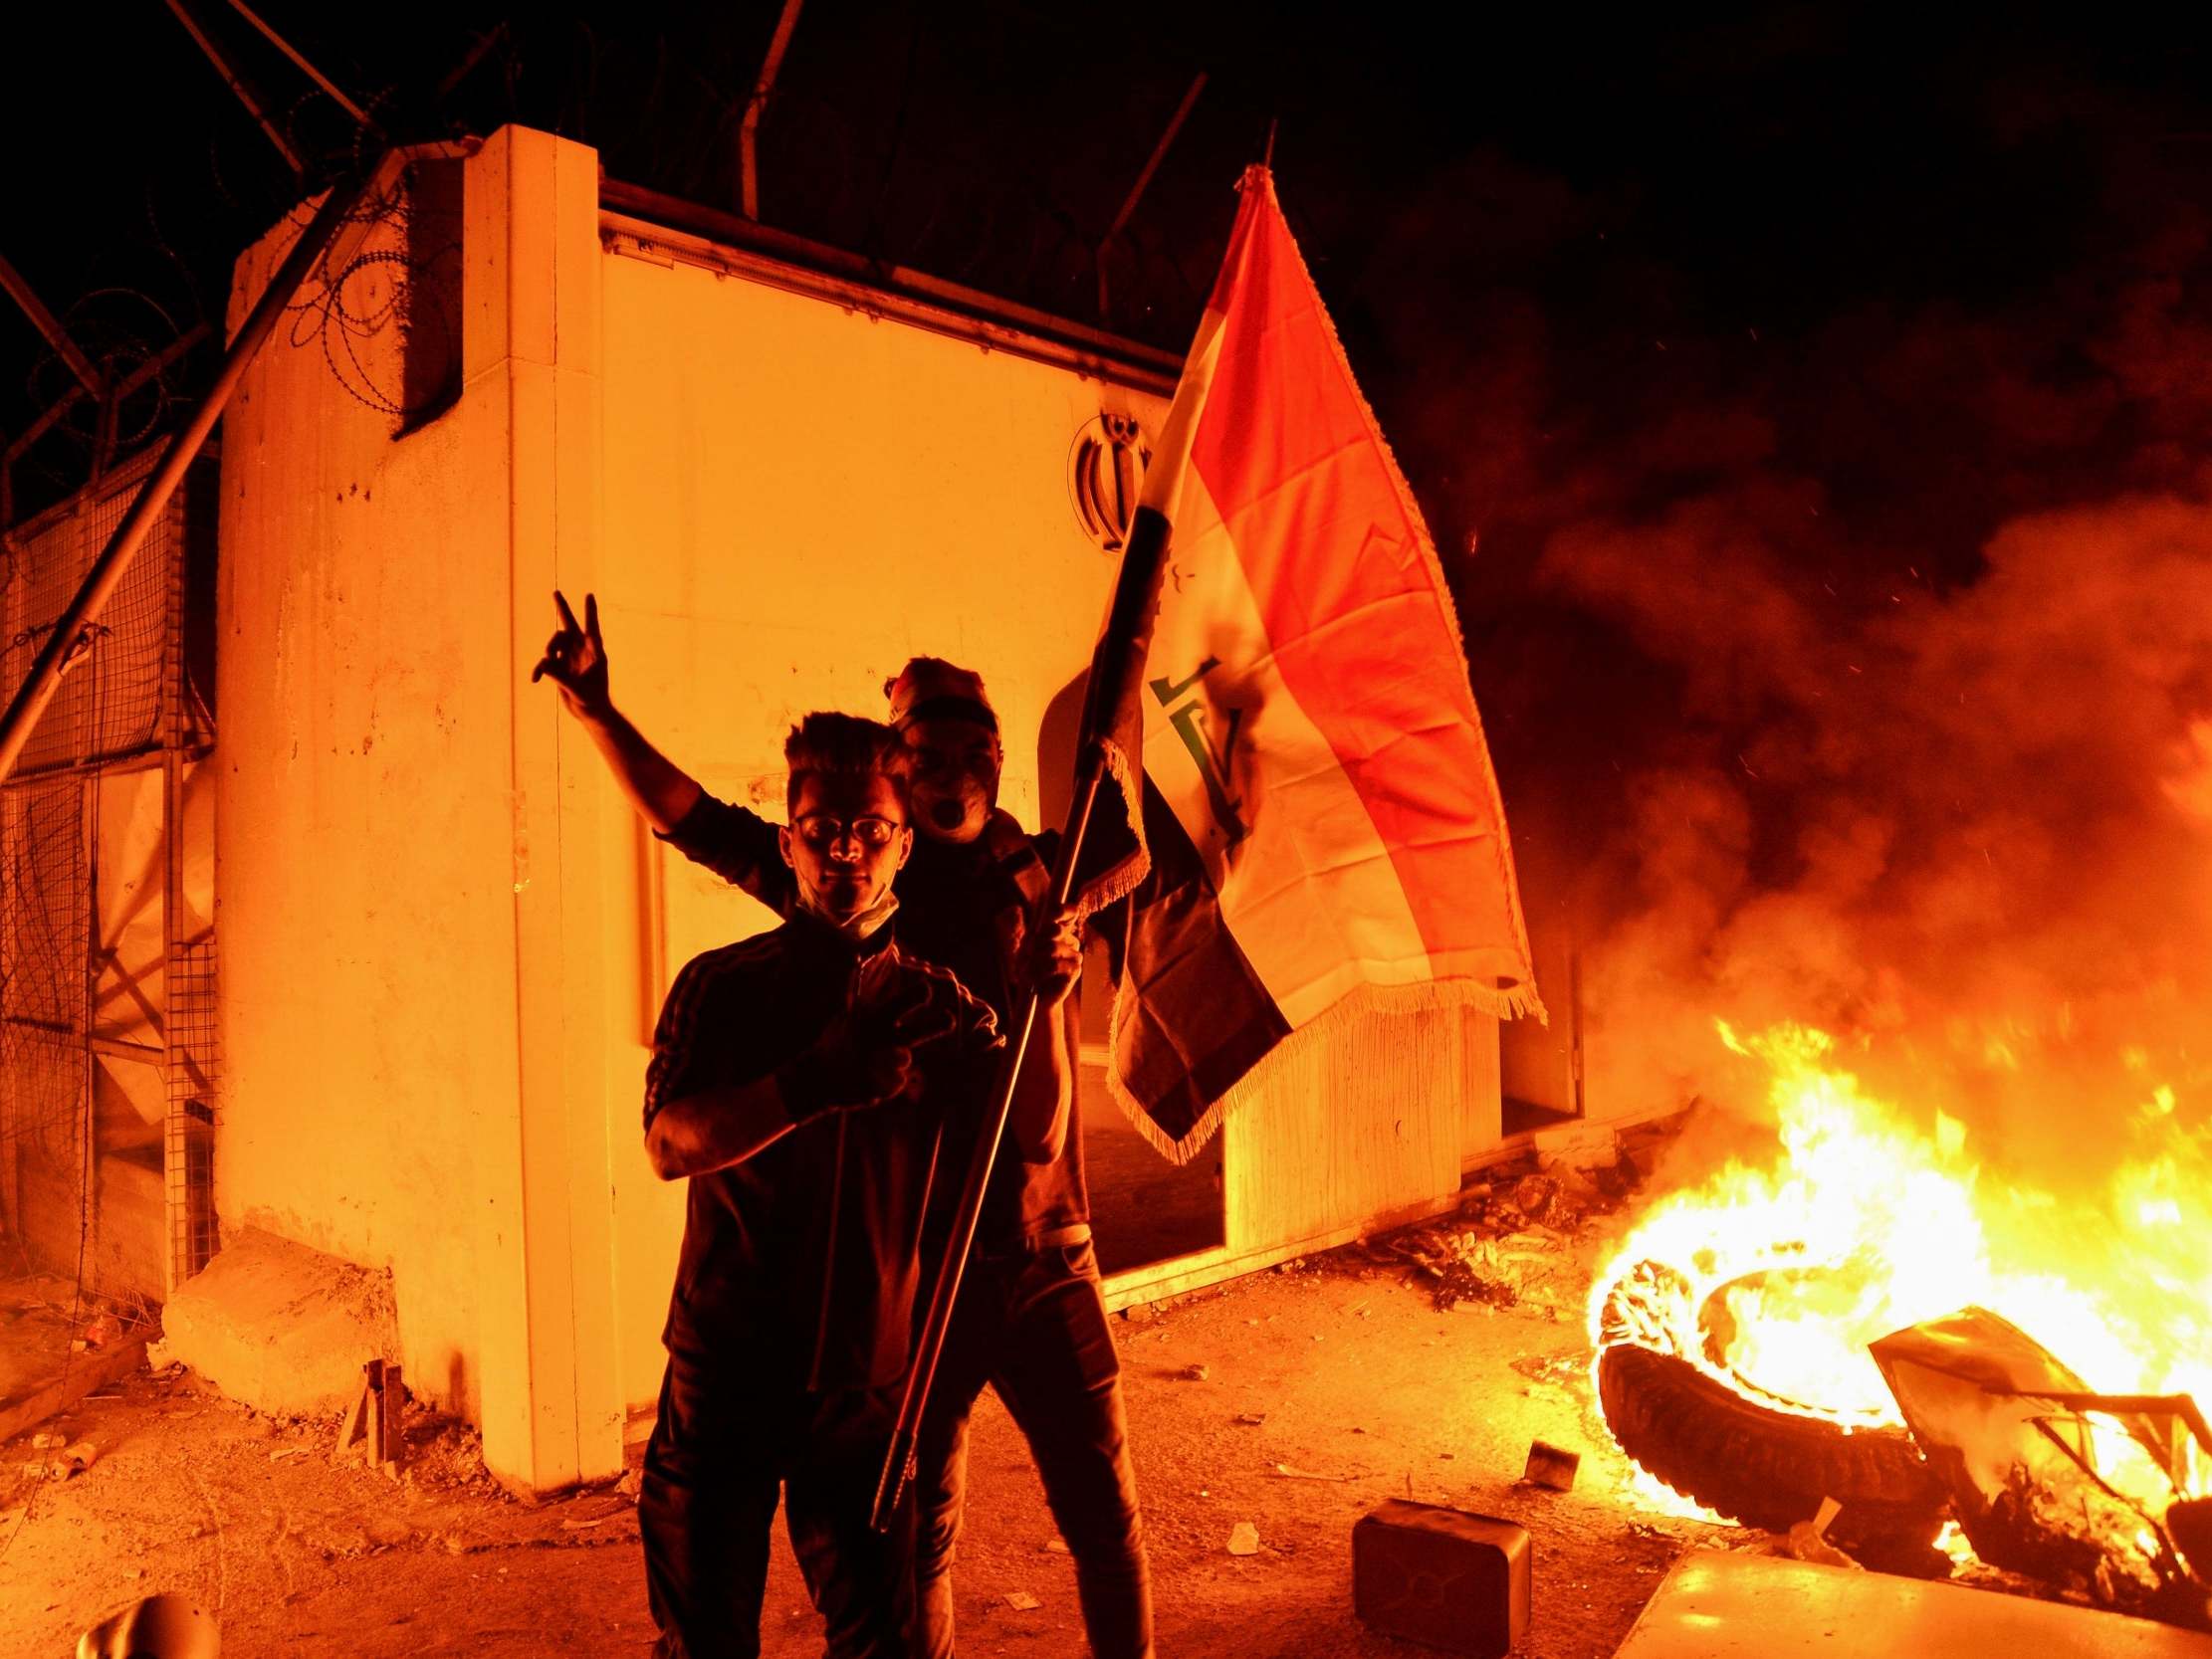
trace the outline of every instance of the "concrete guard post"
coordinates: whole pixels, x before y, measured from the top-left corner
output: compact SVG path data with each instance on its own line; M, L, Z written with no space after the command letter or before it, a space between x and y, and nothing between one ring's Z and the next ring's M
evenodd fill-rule
M528 681L551 625L551 591L592 589L600 537L602 312L597 151L513 125L494 134L464 174L464 401L480 404L479 436L502 425L511 613L505 622L512 706L517 1085L514 1116L487 1114L481 1159L492 1223L480 1238L480 1366L487 1466L508 1482L542 1492L621 1472L623 1415L616 1348L600 838L597 815L598 762L553 699Z
M600 523L602 322L597 158L590 148L512 126L459 160L460 172L462 382L453 404L408 426L342 379L332 359L378 386L401 383L403 326L329 338L331 302L299 312L285 338L257 361L226 416L222 464L216 816L224 1078L215 1186L226 1238L252 1226L391 1277L398 1359L417 1394L480 1424L489 1469L515 1489L543 1493L621 1470L610 1163L610 1102L635 1100L634 1049L610 1078L610 1039L631 1011L609 1012L603 777L586 743L528 673L550 629L550 590L595 586ZM373 258L343 280L352 312L389 314L388 254L403 249L405 225L383 217L362 229ZM254 295L293 234L281 225L239 261L237 294Z

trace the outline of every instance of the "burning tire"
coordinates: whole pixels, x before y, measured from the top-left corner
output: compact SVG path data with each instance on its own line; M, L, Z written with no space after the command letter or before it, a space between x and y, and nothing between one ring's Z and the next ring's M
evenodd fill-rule
M1601 1314L1597 1385L1604 1416L1625 1453L1675 1491L1731 1519L1779 1533L1815 1517L1827 1497L1843 1506L1826 1536L1853 1554L1916 1552L1935 1537L1948 1501L1905 1429L1850 1426L1749 1395L1688 1348L1682 1321L1653 1318L1654 1307L1688 1295L1687 1280L1663 1264L1646 1261L1620 1276L1611 1287Z

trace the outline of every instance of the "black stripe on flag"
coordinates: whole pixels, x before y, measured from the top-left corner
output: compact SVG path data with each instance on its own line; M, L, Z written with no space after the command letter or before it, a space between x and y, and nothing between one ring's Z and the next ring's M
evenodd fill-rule
M1290 1028L1225 925L1211 878L1181 823L1147 781L1142 808L1152 870L1130 898L1127 928L1109 928L1121 997L1116 1023L1114 1064L1121 1083L1144 1109L1166 1142L1180 1149L1179 1162L1197 1149L1184 1144L1227 1091L1288 1034Z

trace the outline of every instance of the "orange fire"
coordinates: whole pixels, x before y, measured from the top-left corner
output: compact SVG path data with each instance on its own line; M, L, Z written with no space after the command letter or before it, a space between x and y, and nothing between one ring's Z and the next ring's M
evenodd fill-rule
M1668 1194L1642 1214L1596 1281L1590 1311L1594 1345L1604 1345L1599 1319L1618 1281L1644 1263L1664 1263L1682 1275L1638 1316L1672 1328L1634 1333L1773 1408L1871 1428L1902 1420L1866 1345L1897 1329L1979 1304L2016 1324L2102 1393L2212 1392L2212 1130L2183 1128L2172 1089L2145 1083L2142 1098L2123 1114L2083 1114L2105 1143L2123 1142L2127 1154L2092 1194L2067 1198L1980 1167L1963 1125L1938 1113L1927 1123L1866 1093L1824 1032L1787 1024L1744 1040L1722 1023L1720 1037L1733 1051L1765 1062L1781 1149L1765 1164L1731 1161L1694 1186ZM2114 1425L2096 1436L2098 1464L2117 1486L2174 1495L2164 1476ZM2209 1490L2201 1460L2189 1484L2193 1495Z

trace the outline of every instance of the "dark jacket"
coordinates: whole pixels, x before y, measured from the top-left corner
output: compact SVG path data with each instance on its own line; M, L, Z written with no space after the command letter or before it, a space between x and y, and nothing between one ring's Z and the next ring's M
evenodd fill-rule
M859 1111L833 1111L802 1124L740 1163L689 1179L686 1225L664 1341L672 1349L744 1365L764 1382L820 1389L893 1384L904 1374L919 1271L917 1253L945 1130L966 1131L980 1111L1001 1039L993 1012L944 970L901 954L887 927L859 945L802 913L769 933L700 955L679 974L662 1009L647 1079L645 1124L670 1100L713 1088L743 1085L769 1075L813 1043L867 982L920 974L961 1012L958 1034L918 1051L920 1095Z
M894 884L901 906L892 924L903 950L951 970L994 1010L1003 1030L1014 1014L1014 987L1009 969L1019 947L1029 907L1045 887L1045 874L1058 836L1025 837L1001 814L1007 835L955 846L917 834L914 854ZM1002 1154L996 1162L980 1225L979 1248L989 1251L1014 1250L1046 1240L1065 1243L1087 1238L1089 1217L1079 1108L1072 1105L1063 1152L1053 1160L1031 1164ZM780 857L775 826L757 814L705 793L664 839L686 857L719 875L782 916L790 914L795 898L794 878ZM967 1142L946 1154L965 1169ZM1073 1047L1071 1027L1051 1034ZM1070 997L1065 1012L1072 1022L1076 1002ZM1071 1075L1078 1057L1067 1055Z

